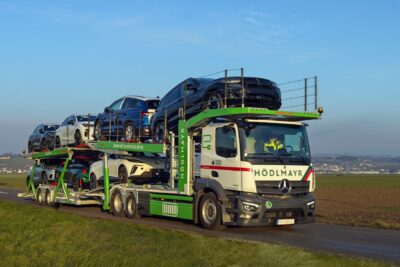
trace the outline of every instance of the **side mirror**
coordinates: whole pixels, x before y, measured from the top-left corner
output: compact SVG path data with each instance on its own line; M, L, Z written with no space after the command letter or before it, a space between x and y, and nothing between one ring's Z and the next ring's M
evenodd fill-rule
M193 92L197 91L197 87L193 84L189 83L187 84L186 85L186 90L189 91L193 91Z
M74 125L75 121L71 119L71 120L68 121L69 126L70 125Z
M111 110L111 108L110 107L106 107L104 110L105 113L109 113Z

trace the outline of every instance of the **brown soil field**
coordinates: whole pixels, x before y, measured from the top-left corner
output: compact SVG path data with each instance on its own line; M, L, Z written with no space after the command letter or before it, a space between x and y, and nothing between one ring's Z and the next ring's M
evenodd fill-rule
M387 187L376 188L372 187L321 187L316 190L317 206L317 222L340 224L362 226L393 229L400 229L400 187L391 188Z

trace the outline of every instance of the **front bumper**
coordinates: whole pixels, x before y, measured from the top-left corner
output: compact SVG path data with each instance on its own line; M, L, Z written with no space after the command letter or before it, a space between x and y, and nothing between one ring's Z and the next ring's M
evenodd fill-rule
M227 205L223 205L223 223L227 225L244 226L260 226L277 225L277 219L294 219L294 223L297 224L310 223L315 222L315 199L314 195L310 193L305 196L287 199L279 199L271 197L267 197L261 198L244 196L240 195L236 197L233 207L227 207ZM245 206L249 207L249 203L253 210L246 210Z

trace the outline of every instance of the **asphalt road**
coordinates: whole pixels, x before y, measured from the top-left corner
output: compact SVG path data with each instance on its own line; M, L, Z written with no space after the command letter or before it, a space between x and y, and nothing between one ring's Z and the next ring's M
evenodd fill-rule
M231 228L227 228L221 231L214 231L206 230L189 222L162 218L148 217L136 219L129 219L122 217L114 217L110 214L102 211L99 207L74 207L65 205L58 209L61 212L65 212L97 218L130 222L136 224L142 224L156 227L190 232L233 239L273 243L299 247L307 249L337 253L380 260L400 265L400 231L335 225L318 223L302 225L296 225L289 228L271 227ZM0 200L6 200L31 205L40 206L32 200L21 199L16 196L18 191L10 189L0 188Z

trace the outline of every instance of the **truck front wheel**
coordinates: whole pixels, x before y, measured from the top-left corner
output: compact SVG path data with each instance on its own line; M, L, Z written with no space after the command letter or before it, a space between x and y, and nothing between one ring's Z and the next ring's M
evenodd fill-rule
M203 227L207 229L215 229L220 228L222 227L221 222L221 206L216 196L213 192L210 192L205 194L202 198L200 202L199 213L200 222L202 226Z

